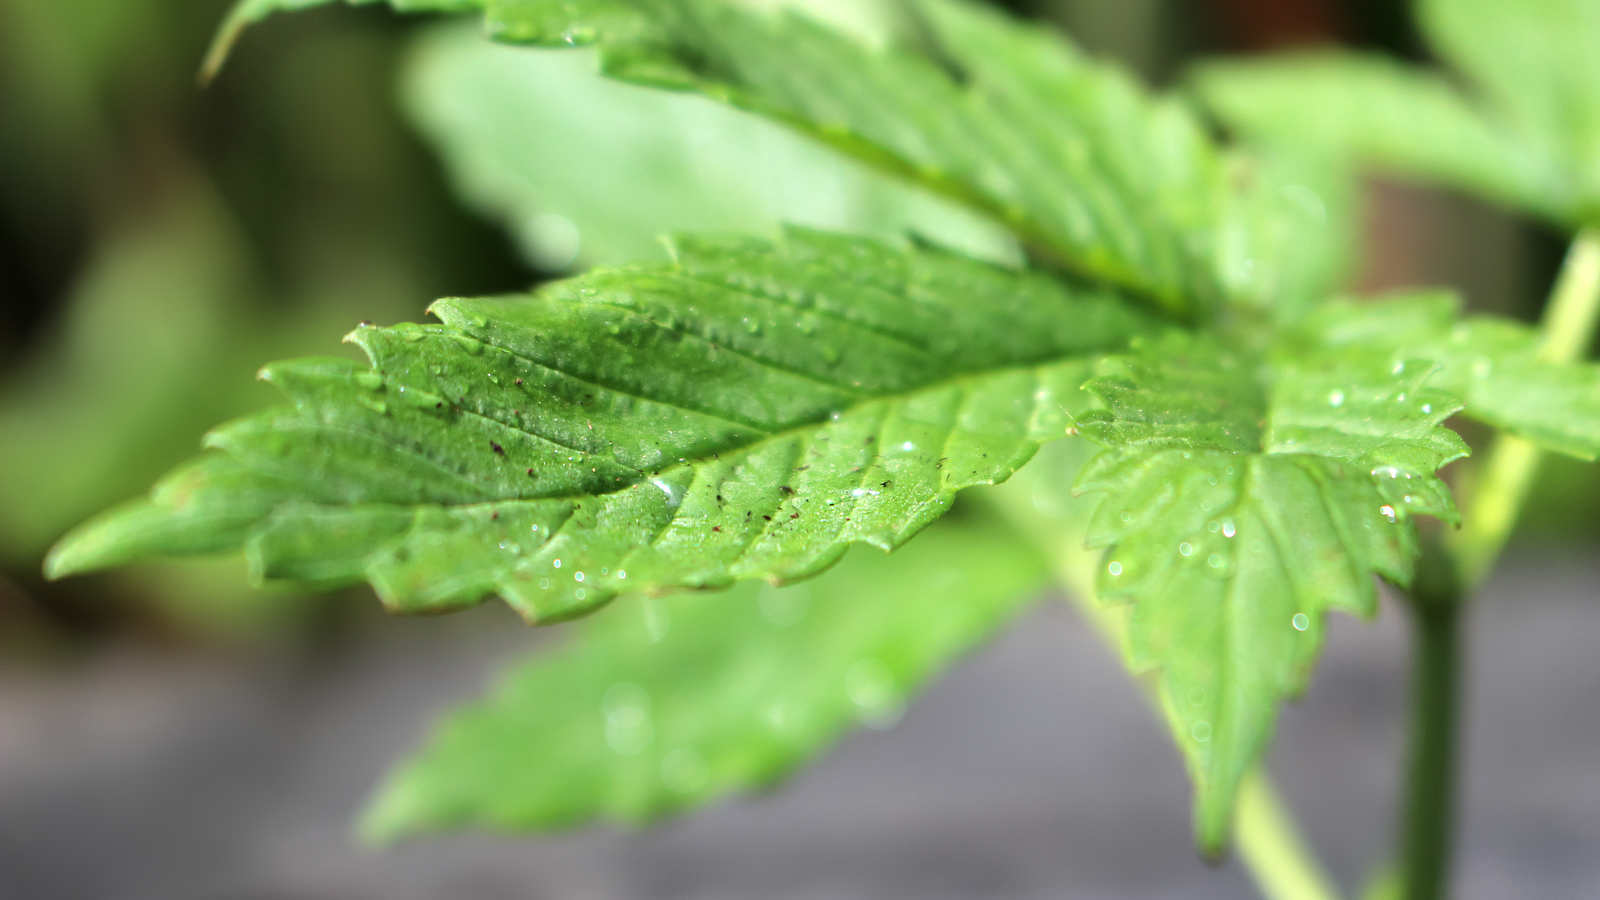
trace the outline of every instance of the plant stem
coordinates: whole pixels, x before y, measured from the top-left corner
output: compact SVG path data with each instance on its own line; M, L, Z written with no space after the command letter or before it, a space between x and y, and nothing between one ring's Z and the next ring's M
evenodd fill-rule
M1457 743L1456 738L1459 680L1459 640L1462 586L1450 562L1435 546L1424 560L1410 597L1414 631L1409 738L1406 771L1401 874L1404 900L1442 900L1446 895L1453 830L1454 794Z
M1060 480L1061 472L1030 467L1017 474L1007 485L981 494L1023 533L1029 535L1052 562L1057 581L1074 608L1112 652L1120 654L1125 640L1123 619L1114 610L1095 601L1094 574L1101 556L1085 548L1085 530L1094 501L1072 500L1072 513L1062 516L1043 516L1031 501L1041 481ZM1340 896L1316 856L1301 837L1291 812L1279 797L1265 769L1258 769L1243 780L1234 819L1236 847L1240 857L1266 900L1340 900ZM1146 681L1135 679L1154 708L1160 708Z
M1249 775L1241 782L1235 821L1235 834L1239 854L1263 895L1274 900L1339 900L1339 893L1306 844L1293 819L1264 772L1258 771Z
M1502 433L1494 438L1466 508L1462 528L1442 544L1430 543L1419 563L1416 580L1407 597L1414 621L1414 650L1403 840L1402 880L1405 900L1442 900L1447 887L1452 835L1460 661L1460 625L1462 602L1488 576L1506 543L1538 471L1542 452L1530 442ZM1600 311L1600 230L1586 229L1575 238L1541 321L1538 359L1557 364L1578 360L1590 344Z
M1519 438L1502 433L1495 438L1487 454L1462 526L1448 542L1466 592L1474 590L1487 576L1510 535L1523 502L1534 481L1542 454L1537 447ZM1538 357L1546 362L1565 363L1579 359L1590 344L1600 310L1600 229L1585 229L1574 239L1542 319Z

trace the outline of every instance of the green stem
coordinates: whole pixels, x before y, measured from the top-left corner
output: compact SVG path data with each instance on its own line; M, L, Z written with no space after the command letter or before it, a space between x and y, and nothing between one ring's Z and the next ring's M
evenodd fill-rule
M1407 597L1414 621L1414 652L1401 876L1406 900L1442 900L1447 888L1453 827L1461 613L1462 601L1486 579L1507 541L1540 467L1541 450L1525 440L1503 433L1495 437L1469 496L1461 529L1441 544L1430 544L1419 564L1416 580ZM1579 359L1590 344L1600 311L1600 230L1586 229L1575 238L1541 321L1538 357L1546 362L1567 363Z
M1420 566L1417 581L1409 596L1414 628L1410 718L1402 841L1402 883L1404 900L1441 900L1446 896L1453 831L1456 737L1459 679L1459 637L1463 587L1450 560L1436 547L1431 547Z
M1448 542L1466 592L1474 590L1492 569L1511 532L1522 505L1534 481L1542 455L1537 447L1519 438L1502 433L1497 435L1486 455L1461 528ZM1575 238L1542 319L1539 359L1563 364L1579 359L1590 344L1600 310L1600 229L1585 229Z
M1241 783L1237 803L1235 826L1236 841L1239 854L1263 895L1272 900L1338 900L1340 895L1299 832L1293 818L1264 772L1258 771L1247 776Z
M1074 508L1067 515L1045 516L1031 502L1042 481L1061 476L1059 472L1042 473L1031 468L1017 474L1007 486L981 494L1023 533L1031 536L1052 563L1056 579L1081 617L1092 626L1107 647L1119 654L1125 641L1123 620L1114 610L1095 602L1094 572L1098 569L1100 554L1085 549L1085 529L1094 501L1072 501ZM1235 840L1239 855L1266 900L1340 900L1340 895L1310 848L1301 837L1290 811L1278 796L1266 771L1257 769L1242 781L1235 814ZM1143 691L1153 708L1160 706L1147 689ZM1148 688L1148 682L1140 681L1141 688Z

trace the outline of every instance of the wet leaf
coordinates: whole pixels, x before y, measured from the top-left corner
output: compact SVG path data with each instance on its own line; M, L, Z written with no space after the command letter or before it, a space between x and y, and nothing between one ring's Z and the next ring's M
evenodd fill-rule
M1450 395L1426 386L1432 367L1424 362L1393 366L1385 356L1356 350L1255 356L1223 348L1208 337L1173 336L1141 343L1133 355L1104 362L1102 376L1087 385L1107 407L1078 416L1083 435L1107 448L1081 470L1075 490L1105 494L1088 530L1089 546L1106 548L1098 578L1098 596L1124 605L1129 668L1155 671L1161 703L1196 784L1196 828L1203 848L1219 853L1227 838L1236 786L1264 748L1280 701L1302 690L1320 647L1324 612L1335 609L1369 617L1375 610L1374 575L1408 584L1417 547L1412 518L1423 514L1456 520L1450 492L1434 471L1467 451L1462 440L1438 424L1460 407Z
M553 621L585 613L624 590L719 587L744 579L797 580L830 566L854 541L894 548L944 512L960 488L1003 481L1045 440L1061 436L1092 357L1121 347L1152 323L1116 296L933 251L907 252L860 240L795 230L779 245L753 240L679 240L674 263L603 270L518 298L440 301L433 309L445 324L360 329L350 336L372 359L371 368L346 360L306 359L269 366L262 374L296 403L224 426L208 436L211 452L167 476L148 497L92 521L61 540L46 565L54 577L145 558L246 550L257 578L327 585L366 578L392 609L421 612L462 607L497 592L530 621Z

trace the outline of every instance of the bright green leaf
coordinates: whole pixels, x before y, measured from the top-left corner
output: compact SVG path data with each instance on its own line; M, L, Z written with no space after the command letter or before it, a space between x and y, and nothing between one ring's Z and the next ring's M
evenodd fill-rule
M516 829L556 827L601 817L635 823L705 803L728 792L770 786L858 722L883 728L898 720L907 697L933 674L1023 607L1046 578L1042 560L998 522L957 517L945 520L893 557L863 547L817 580L785 588L747 583L728 594L629 599L582 625L566 647L513 669L488 700L450 714L426 749L392 776L365 817L366 832L383 840L406 832L474 825Z
M488 43L471 29L443 25L426 33L410 53L401 88L410 117L439 151L462 196L509 224L530 257L547 269L628 262L661 256L660 235L689 232L739 232L768 237L778 234L780 224L794 224L893 240L913 232L939 244L988 258L1012 261L1019 255L1005 231L965 209L881 175L779 125L693 96L641 89L597 76L593 51L546 51Z
M258 578L317 583L369 580L392 609L418 611L458 608L498 592L530 620L550 621L584 613L623 590L719 587L740 579L800 579L829 566L854 541L891 549L944 512L959 488L1003 481L1046 440L1063 434L1091 358L1150 328L1147 319L1114 296L937 252L904 252L861 240L795 231L784 242L680 240L674 264L603 270L518 299L440 301L433 309L445 325L359 329L350 337L372 357L372 368L341 360L298 359L263 371L297 403L218 428L207 441L216 450L175 471L144 499L92 521L62 540L46 565L53 577L138 559L246 550Z
M1314 348L1358 348L1385 354L1392 360L1426 359L1440 367L1428 383L1457 395L1464 404L1464 413L1551 450L1591 461L1600 453L1600 365L1552 363L1539 358L1539 335L1526 325L1492 316L1460 317L1460 299L1448 292L1432 291L1393 296L1376 302L1343 302L1328 305L1305 324L1302 337Z
M1236 154L1232 163L1237 188L1231 196L1230 216L1219 237L1219 265L1230 296L1268 311L1276 322L1291 322L1321 304L1350 278L1357 242L1355 184L1347 162L1300 148L1258 146Z
M1600 1L1587 0L1424 0L1418 4L1421 20L1430 39L1445 58L1456 65L1491 98L1526 140L1559 161L1582 221L1591 223L1600 213L1600 81L1600 57L1594 50L1600 39Z
M1107 547L1096 591L1104 599L1128 604L1127 655L1131 669L1158 671L1158 695L1196 781L1196 827L1203 847L1218 853L1226 840L1237 783L1261 753L1281 700L1302 690L1321 643L1323 613L1333 608L1370 616L1375 605L1373 574L1406 584L1416 547L1411 517L1420 513L1454 520L1453 501L1434 471L1467 451L1457 435L1437 425L1459 407L1448 394L1423 386L1432 370L1428 364L1391 365L1385 356L1352 351L1319 354L1287 353L1264 360L1225 350L1206 338L1171 336L1141 344L1134 355L1104 363L1104 376L1088 384L1107 408L1078 416L1083 434L1108 448L1081 471L1076 490L1106 493L1089 529L1090 546Z
M1345 53L1320 52L1254 60L1212 62L1197 69L1196 85L1208 104L1227 124L1253 137L1327 153L1350 154L1366 164L1401 175L1435 181L1566 221L1575 214L1572 193L1555 161L1523 137L1497 110L1474 103L1448 82L1434 74L1377 57Z

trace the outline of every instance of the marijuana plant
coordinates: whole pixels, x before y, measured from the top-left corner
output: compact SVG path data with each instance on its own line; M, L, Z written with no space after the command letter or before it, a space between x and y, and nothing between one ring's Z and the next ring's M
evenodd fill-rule
M370 360L294 359L261 370L293 403L225 425L150 493L67 534L46 561L51 578L152 558L244 551L256 580L328 587L366 580L394 612L445 613L497 595L536 625L584 617L629 593L560 652L515 671L489 701L451 717L430 747L391 779L364 821L374 837L469 824L531 829L597 818L647 819L778 778L853 723L892 724L910 690L1021 608L1051 570L1100 605L1085 607L1147 683L1191 770L1197 841L1205 854L1222 853L1233 827L1264 889L1278 897L1333 896L1254 774L1281 701L1303 690L1320 650L1325 612L1374 615L1377 576L1402 590L1418 626L1415 724L1402 872L1406 897L1440 897L1447 863L1458 610L1503 545L1542 448L1589 459L1600 453L1600 369L1580 363L1600 298L1600 237L1581 231L1541 328L1461 313L1456 298L1436 290L1360 300L1329 298L1328 262L1341 240L1324 222L1341 189L1312 190L1288 153L1218 145L1182 98L1154 96L1051 32L961 0L907 0L891 40L869 40L806 16L723 0L391 0L402 11L480 11L490 39L529 46L593 46L608 78L705 97L771 120L1002 226L1022 252L1008 265L921 240L897 243L794 227L777 237L676 236L669 261L601 268L518 297L437 301L437 324L364 325L348 336ZM1478 191L1578 231L1600 211L1600 81L1587 48L1600 33L1600 2L1430 0L1426 21L1472 91L1388 63L1327 56L1201 73L1200 92L1238 129ZM1455 415L1497 430L1485 465L1457 467L1463 510L1439 470L1468 454ZM243 0L206 65L213 73L242 28L274 11L328 0ZM958 493L1013 479L1024 488L984 491L946 520ZM665 596L679 591L732 587L730 594Z

